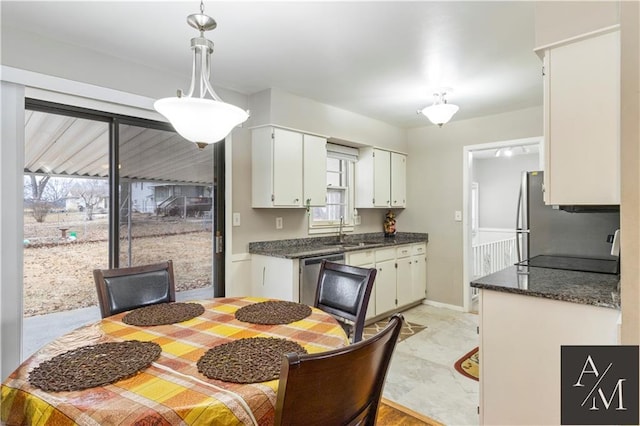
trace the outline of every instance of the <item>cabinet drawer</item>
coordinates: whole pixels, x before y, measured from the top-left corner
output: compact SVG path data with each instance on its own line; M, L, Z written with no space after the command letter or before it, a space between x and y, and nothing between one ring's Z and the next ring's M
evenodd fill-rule
M387 248L383 249L379 249L375 251L375 258L376 262L395 259L396 255L396 248Z
M412 253L412 247L409 245L402 245L404 246L397 247L396 250L396 257L398 258L402 258L410 256Z
M364 251L360 251L353 253L349 253L348 256L347 264L354 266L358 266L366 264L371 264L375 262L374 250L368 250Z
M426 253L426 244L422 243L423 244L414 244L412 247L412 255L422 255Z

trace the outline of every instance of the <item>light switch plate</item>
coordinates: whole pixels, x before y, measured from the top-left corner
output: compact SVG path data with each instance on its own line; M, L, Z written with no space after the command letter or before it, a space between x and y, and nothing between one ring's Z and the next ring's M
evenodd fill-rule
M232 225L235 226L240 226L241 222L240 215L240 213L236 212L234 212L232 216Z
M454 220L459 222L462 221L462 212L460 211L455 211L454 214Z
M283 218L281 217L276 217L276 229L282 229L283 227Z

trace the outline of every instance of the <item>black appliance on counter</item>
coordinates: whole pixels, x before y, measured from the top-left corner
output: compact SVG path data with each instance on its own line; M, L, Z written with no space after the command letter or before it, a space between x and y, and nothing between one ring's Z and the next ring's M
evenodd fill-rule
M619 256L612 255L613 237L620 226L619 208L577 209L562 209L557 206L545 205L543 199L543 171L538 171L522 172L522 176L517 213L516 230L518 254L518 265L611 274L619 274Z

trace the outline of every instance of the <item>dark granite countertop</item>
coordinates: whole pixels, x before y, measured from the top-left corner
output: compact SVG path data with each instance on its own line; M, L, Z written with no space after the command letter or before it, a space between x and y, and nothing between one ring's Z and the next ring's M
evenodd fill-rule
M398 232L395 237L386 237L381 233L374 233L354 234L345 236L344 243L338 243L337 236L320 237L256 242L249 243L249 253L276 257L296 259L341 253L406 244L428 242L428 233L418 233Z
M620 277L616 275L522 266L512 266L495 273L473 280L471 286L477 288L551 299L616 309L620 309L619 298L619 283Z

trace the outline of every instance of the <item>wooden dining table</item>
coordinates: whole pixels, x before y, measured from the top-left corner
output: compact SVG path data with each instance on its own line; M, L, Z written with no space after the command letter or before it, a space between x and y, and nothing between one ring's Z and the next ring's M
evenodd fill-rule
M46 345L20 365L2 384L1 422L8 425L234 425L268 425L274 422L278 380L245 384L227 382L208 378L198 371L197 362L210 348L243 338L260 337L282 338L297 342L310 353L322 352L347 345L349 340L335 318L313 307L310 316L294 322L278 325L262 325L236 320L234 313L242 307L269 299L241 297L193 301L205 307L204 313L192 319L174 324L145 327L126 324L121 320L126 313L118 314L79 328ZM161 348L161 355L150 366L131 377L109 384L77 391L48 392L29 384L29 373L44 361L79 347L107 342L131 341L156 342Z

